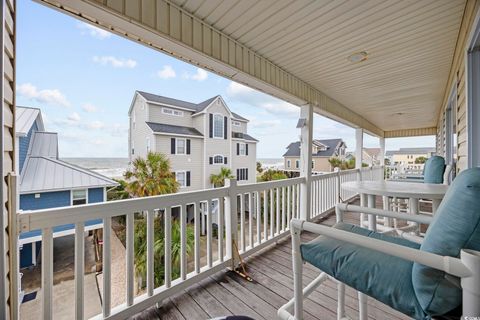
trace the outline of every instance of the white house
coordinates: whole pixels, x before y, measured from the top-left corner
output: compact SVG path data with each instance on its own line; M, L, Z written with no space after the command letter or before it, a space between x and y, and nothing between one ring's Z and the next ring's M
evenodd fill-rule
M170 160L172 169L175 173L183 191L187 191L211 188L210 178L211 174L217 174L222 167L229 167L239 184L256 182L256 144L258 140L247 134L247 128L248 120L230 110L221 96L216 96L197 104L156 95L136 90L129 111L129 154L130 160L140 157L145 157L149 151L164 153Z

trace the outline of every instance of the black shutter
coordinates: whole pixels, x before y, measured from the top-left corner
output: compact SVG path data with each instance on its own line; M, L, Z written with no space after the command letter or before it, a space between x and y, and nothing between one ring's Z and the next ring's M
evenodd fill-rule
M240 171L238 168L236 171L236 180L239 181L240 177L239 173Z
M238 142L237 144L237 155L241 154L240 153L240 146Z
M209 163L210 165L213 164L213 157L209 157Z
M227 157L224 157L224 164L227 164Z
M191 152L191 141L190 139L186 139L186 154L188 154L188 156Z
M248 169L249 168L245 169L245 180L248 180Z
M228 119L225 115L224 120L224 139L227 139L227 133Z
M171 138L171 154L176 154L176 140L175 138Z
M191 176L190 171L187 171L186 174L186 185L188 188L191 184L190 179L191 181Z
M245 144L246 152L247 157L248 155L248 144Z
M212 138L213 138L213 114L210 113L209 116L209 137Z

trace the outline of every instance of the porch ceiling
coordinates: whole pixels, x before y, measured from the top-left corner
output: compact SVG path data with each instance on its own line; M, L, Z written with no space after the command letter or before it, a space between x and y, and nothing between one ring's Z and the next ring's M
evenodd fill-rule
M465 5L465 0L379 1L358 0L354 1L325 0L313 1L302 0L298 1L214 0L203 1L193 0L172 0L177 5L256 52L287 71L313 86L365 118L384 131L404 129L435 127L444 93ZM352 63L347 59L349 55L362 51L368 52L368 60L358 63Z
M316 112L380 136L393 132L395 136L434 133L447 82L466 1L462 0L424 0L420 1L378 0L146 0L139 1L103 0L36 0L67 13L94 23L101 27L215 72L298 105L305 103L313 103ZM351 54L363 51L368 52L368 60L353 64L347 59Z

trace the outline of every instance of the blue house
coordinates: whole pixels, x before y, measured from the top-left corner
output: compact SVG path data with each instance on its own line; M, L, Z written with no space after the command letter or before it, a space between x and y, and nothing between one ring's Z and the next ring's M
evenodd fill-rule
M40 110L36 108L22 107L17 107L16 118L17 131L16 136L18 148L17 160L18 165L17 172L20 172L19 187L19 210L35 210L101 202L106 201L106 192L107 188L117 185L115 181L91 171L68 163L59 159L58 152L58 137L56 132L46 132L44 126ZM41 239L41 229L20 234L20 267L23 268L35 265L40 251ZM74 224L65 225L54 228L54 238L59 238L74 233ZM102 220L87 221L85 230L94 230L102 227Z

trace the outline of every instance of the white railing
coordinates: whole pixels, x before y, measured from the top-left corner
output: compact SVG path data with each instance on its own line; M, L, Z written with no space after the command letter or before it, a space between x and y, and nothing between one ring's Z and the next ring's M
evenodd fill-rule
M70 224L75 224L75 319L84 319L84 234L86 221L103 219L103 276L102 313L95 318L121 319L131 316L173 295L216 272L235 265L237 248L240 255L245 257L275 242L281 237L289 234L289 221L293 218L300 218L300 185L307 180L302 177L254 184L237 185L235 181L228 181L225 187L207 190L68 207L22 212L17 215L20 232L42 230L42 310L43 319L51 319L53 308L53 239L54 227ZM351 170L312 177L312 202L310 219L332 208L340 201L347 199L355 195L340 190L340 182L356 180L360 173L364 180L383 178L383 168L365 168L361 170ZM112 307L112 281L111 233L112 217L126 216L125 258L126 262L125 275L126 283L125 304ZM134 242L136 216L146 220L146 287L135 297L136 285ZM154 256L155 219L161 219L164 245L164 277L161 284L155 285ZM180 250L172 250L172 226L179 223L180 237ZM187 232L189 228L193 228L194 239L193 254L187 254ZM206 215L206 232L202 237L201 216ZM172 257L173 251L178 252L179 257ZM214 225L218 230L214 236ZM200 247L206 244L206 251Z

